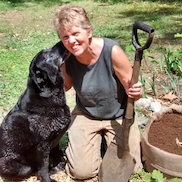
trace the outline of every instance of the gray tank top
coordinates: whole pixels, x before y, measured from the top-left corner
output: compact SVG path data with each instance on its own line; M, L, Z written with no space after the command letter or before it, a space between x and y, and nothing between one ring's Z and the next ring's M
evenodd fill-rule
M90 65L86 65L82 64L76 60L73 54L66 62L66 68L67 74L71 77L73 86L76 92L76 101L78 109L84 112L84 114L93 119L105 120L110 119L120 119L124 118L125 111L127 100L127 96L125 92L124 88L115 74L112 63L111 55L112 47L118 44L112 40L107 38L103 38L104 40L104 45L99 58L94 64Z

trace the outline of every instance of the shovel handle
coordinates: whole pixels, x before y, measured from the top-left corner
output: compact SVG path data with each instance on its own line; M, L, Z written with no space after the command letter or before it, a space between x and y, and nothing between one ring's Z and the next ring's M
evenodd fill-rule
M133 24L132 37L132 42L136 50L135 56L135 60L134 63L132 76L130 86L131 88L136 82L137 84L138 80L140 70L141 62L143 54L143 50L149 48L152 42L154 33L154 29L148 25L144 24L141 22L136 22ZM133 118L134 100L135 99L129 98L128 99L126 111L126 115L124 116L128 119L129 119ZM148 33L148 37L146 42L144 46L142 47L138 39L137 29L138 31L138 29L142 30L147 33Z
M149 48L152 42L154 33L154 29L148 25L144 24L141 22L136 21L133 25L132 36L132 42L137 51L141 50L140 51L147 49L148 48ZM138 39L137 29L138 31L138 29L142 30L147 33L148 33L148 38L144 46L142 47Z

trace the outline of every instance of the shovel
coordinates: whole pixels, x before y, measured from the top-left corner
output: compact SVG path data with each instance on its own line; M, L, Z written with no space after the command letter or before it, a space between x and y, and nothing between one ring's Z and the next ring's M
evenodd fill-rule
M119 145L113 142L111 142L105 154L102 162L100 167L99 176L99 182L127 182L133 172L136 162L132 155L131 157L128 141L130 128L131 126L134 122L134 99L130 98L128 98L125 117L123 121L122 144L122 146ZM145 49L149 48L152 42L154 33L154 29L151 27L147 25L140 22L135 22L133 25L132 38L132 42L136 50L132 76L130 87L134 84L138 82L139 72L140 72L140 68L143 52ZM146 42L143 48L139 42L137 32L138 29L148 33L148 37Z

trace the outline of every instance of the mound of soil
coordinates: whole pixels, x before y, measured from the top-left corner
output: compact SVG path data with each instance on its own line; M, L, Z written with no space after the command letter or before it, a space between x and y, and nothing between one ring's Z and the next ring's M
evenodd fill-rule
M153 122L150 128L148 135L148 140L150 144L159 148L170 153L176 154L178 155L182 155L182 143L179 142L182 141L182 114L170 113L165 113L161 119L161 120Z

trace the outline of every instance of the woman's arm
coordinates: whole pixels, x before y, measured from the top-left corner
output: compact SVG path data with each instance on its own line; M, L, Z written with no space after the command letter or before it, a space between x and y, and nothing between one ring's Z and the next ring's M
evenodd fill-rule
M131 87L130 86L131 79L132 75L132 68L130 63L127 57L121 48L117 45L114 45L112 49L112 58L113 66L116 76L117 76L124 87L126 92L128 96L128 97L133 98L136 100L140 98L141 98L143 91L142 86L143 85L139 82L135 84Z
M60 68L64 76L65 82L65 90L68 91L72 86L72 80L71 79L66 72L65 63L60 67L62 68Z

